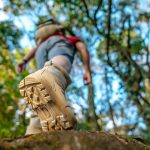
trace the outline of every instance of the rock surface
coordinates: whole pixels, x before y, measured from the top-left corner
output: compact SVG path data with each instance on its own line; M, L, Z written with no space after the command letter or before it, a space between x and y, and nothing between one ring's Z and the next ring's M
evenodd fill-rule
M34 135L12 139L1 139L0 142L0 150L51 150L150 150L150 146L144 144L140 142L133 139L131 139L123 138L117 135L114 135L103 132L89 132L69 131L59 131L55 132L50 132Z

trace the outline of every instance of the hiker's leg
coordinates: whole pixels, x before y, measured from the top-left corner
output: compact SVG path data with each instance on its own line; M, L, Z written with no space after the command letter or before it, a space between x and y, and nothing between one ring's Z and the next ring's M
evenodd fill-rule
M27 127L25 135L37 134L42 132L42 128L40 122L40 120L36 112L34 111L32 111L32 113L29 124Z
M55 65L50 64L48 65L47 65L42 69L28 76L23 80L21 82L19 86L21 94L25 97L26 101L31 105L31 108L35 110L38 114L42 127L43 131L56 130L64 130L73 129L76 122L76 120L64 95L64 91L67 86L69 82L69 77L68 75L62 67Z

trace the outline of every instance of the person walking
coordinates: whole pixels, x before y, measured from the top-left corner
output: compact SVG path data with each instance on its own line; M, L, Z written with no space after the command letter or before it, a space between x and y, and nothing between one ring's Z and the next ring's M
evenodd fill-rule
M29 126L27 128L26 135L33 134L50 131L59 130L73 130L76 124L76 119L71 109L65 96L65 90L71 82L69 75L76 52L79 52L83 61L85 70L84 79L87 85L91 82L91 76L89 62L89 54L86 47L84 43L81 39L76 36L66 36L64 32L64 27L51 19L38 24L35 38L37 47L32 49L22 60L17 66L16 70L18 74L24 70L25 66L31 59L35 57L38 70L36 72L32 73L26 77L21 81L19 85L19 89L21 94L34 112L31 117Z

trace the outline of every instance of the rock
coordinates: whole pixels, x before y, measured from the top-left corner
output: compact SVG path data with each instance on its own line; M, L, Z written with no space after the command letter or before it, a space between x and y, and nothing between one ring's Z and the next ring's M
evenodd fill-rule
M1 139L0 142L0 150L51 150L150 150L150 146L144 144L134 139L129 139L121 137L118 135L113 135L108 133L102 132L93 132L67 131L59 131L55 132L49 132L33 135L11 139Z

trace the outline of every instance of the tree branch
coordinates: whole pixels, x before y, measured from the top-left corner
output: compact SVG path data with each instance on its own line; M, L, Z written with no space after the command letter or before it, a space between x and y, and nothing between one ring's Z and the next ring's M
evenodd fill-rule
M51 10L49 5L48 4L46 0L43 2L46 8L48 13L49 13L49 16L50 14L55 21L56 19L56 15L55 17Z
M111 106L109 93L110 93L108 89L109 82L108 79L107 72L107 68L105 68L105 76L106 90L106 99L108 103L109 107L109 111L111 120L112 120L114 128L114 131L116 131L117 126L114 119L114 111L112 106Z
M96 21L97 20L96 16L98 12L98 11L100 8L102 4L103 0L99 0L97 8L94 13L94 20Z
M95 27L98 33L101 35L103 34L98 27L97 23L97 19L93 19L90 15L90 14L87 4L85 0L82 0L85 10L86 13L88 18L89 18ZM99 7L100 7L100 6L99 5Z
M112 4L112 0L108 0L108 10L107 23L107 27L106 40L107 40L106 43L106 51L108 62L110 58L109 57L110 43L110 39L111 25L111 10Z

